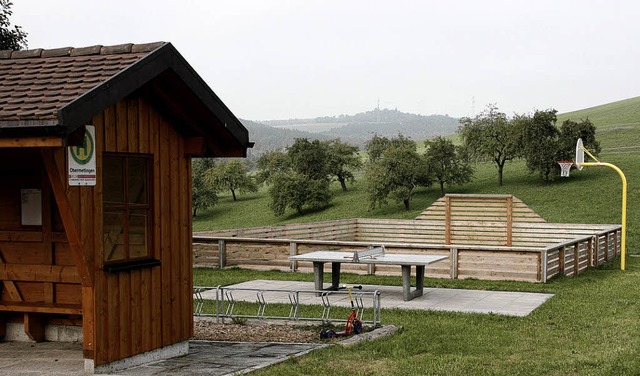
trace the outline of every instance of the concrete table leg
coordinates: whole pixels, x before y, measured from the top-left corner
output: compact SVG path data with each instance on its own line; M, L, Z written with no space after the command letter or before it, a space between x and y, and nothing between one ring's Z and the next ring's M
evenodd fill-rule
M341 263L332 263L332 285L330 289L333 290L337 290L339 289L340 281L340 275Z
M416 288L411 292L411 265L401 265L402 273L403 293L403 297L404 301L408 301L412 299L423 295L424 281L424 276L425 266L416 266Z
M314 277L314 281L315 289L316 290L318 291L323 290L324 270L324 262L313 262Z
M332 283L330 287L326 289L324 289L324 262L313 262L314 278L314 282L315 290L319 291L326 290L334 291L338 290L340 282L340 277L341 263L332 263L331 274Z
M417 296L422 296L423 294L424 283L425 271L425 266L423 265L417 265L416 268L416 287L414 291L416 297Z

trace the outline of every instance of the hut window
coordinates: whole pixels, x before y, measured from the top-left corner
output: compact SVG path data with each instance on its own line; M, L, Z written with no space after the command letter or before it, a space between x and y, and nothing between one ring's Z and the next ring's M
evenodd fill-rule
M131 154L114 154L104 153L102 162L103 178L103 197L104 257L105 263L124 262L139 260L151 257L150 248L151 215L150 211L149 188L150 157L145 155Z

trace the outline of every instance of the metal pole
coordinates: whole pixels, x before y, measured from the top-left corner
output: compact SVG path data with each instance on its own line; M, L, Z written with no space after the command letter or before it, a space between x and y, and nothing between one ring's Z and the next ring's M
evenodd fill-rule
M614 165L609 163L598 162L596 163L580 163L581 166L591 166L595 167L602 166L608 167L614 169L619 175L622 181L622 223L621 256L621 270L625 270L626 252L626 219L627 197L627 182L626 178L624 174L618 167Z

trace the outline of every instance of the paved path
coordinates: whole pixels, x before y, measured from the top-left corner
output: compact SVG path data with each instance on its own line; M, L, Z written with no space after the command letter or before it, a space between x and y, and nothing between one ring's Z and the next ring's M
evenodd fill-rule
M214 376L243 374L281 362L289 358L303 355L313 350L328 346L324 344L310 343L301 344L198 341L191 341L189 345L189 354L187 355L132 368L113 374L125 376L170 376L210 375ZM73 376L88 375L83 370L82 343L56 342L31 343L23 342L0 342L0 375L23 376L45 375L62 376Z
M377 290L381 292L381 305L383 309L394 308L422 310L451 311L469 313L492 313L513 316L526 316L554 295L552 294L474 290L439 288L425 288L423 296L407 301L403 300L402 286L363 285L363 291L373 291ZM265 280L254 280L226 287L244 289L273 289L303 291L313 291L314 287L312 282L281 281ZM273 293L265 292L264 296L268 303L282 303L289 304L289 299L287 293ZM257 300L255 291L234 291L233 296L236 301L249 301L253 302ZM314 304L321 305L321 298L310 293L301 295L300 300L301 304ZM350 306L348 295L342 295L330 298L332 305L341 306ZM215 300L215 290L210 290L202 293L203 298Z
M289 358L303 355L315 349L328 346L324 344L315 344L311 343L299 344L273 343L250 343L203 341L190 341L188 355L129 369L118 374L123 376L132 375L138 376L155 375L190 376L195 375L233 375L246 373L281 362Z

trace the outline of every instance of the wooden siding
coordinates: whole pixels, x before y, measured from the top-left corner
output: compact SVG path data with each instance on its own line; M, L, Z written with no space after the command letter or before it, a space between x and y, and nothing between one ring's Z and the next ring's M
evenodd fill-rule
M93 286L82 287L82 282L56 201L38 149L0 149L0 213L0 279L1 283L0 310L1 315L24 315L24 321L30 323L42 316L45 324L65 314L75 324L83 313L84 358L93 359L96 366L187 340L193 335L191 288L192 284L191 201L190 191L191 161L185 154L183 139L176 127L164 118L145 100L139 97L130 97L94 116L92 122L96 130L97 183L95 187L68 187L66 180L66 149L53 149L52 161L68 202L70 216L64 217L68 224L70 219L77 230L76 242L86 261ZM151 255L160 261L160 266L106 273L103 269L102 186L101 166L103 152L138 153L152 155L151 210L152 232ZM38 188L42 190L43 226L20 226L20 188ZM46 313L50 315L30 317L31 313Z
M95 249L95 312L96 318L95 337L97 341L95 352L95 364L99 365L189 339L192 335L191 248L190 158L185 156L182 136L177 133L176 129L143 99L134 97L120 102L94 117L93 123L96 127L96 150L100 167L102 152L119 152L152 154L152 198L153 206L150 218L153 222L151 249L152 256L160 260L160 266L108 273L101 271L103 267L101 193L102 183L100 177L92 196L95 213L95 238L90 238ZM80 202L80 211L84 212L85 206Z
M81 310L81 296L80 277L65 235L62 231L60 216L55 205L50 184L43 167L42 158L37 147L26 149L0 149L0 248L0 316L16 316L15 318L32 324L36 321L43 325L55 318L54 314L66 314L79 317ZM42 226L21 226L21 199L20 192L22 188L41 189ZM53 315L29 317L30 313L48 313Z

